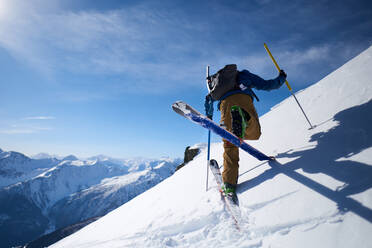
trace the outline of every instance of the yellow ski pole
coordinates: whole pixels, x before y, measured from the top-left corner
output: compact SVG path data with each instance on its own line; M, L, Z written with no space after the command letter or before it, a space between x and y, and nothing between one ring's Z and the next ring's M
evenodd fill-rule
M264 45L265 48L272 60L279 72L280 72L280 68L273 56L270 51L265 42ZM292 89L287 80L285 82L290 92L292 92Z
M301 110L310 126L310 129L313 129L314 127L309 120L304 111L298 100L295 95L292 91L292 89L287 80L285 82L289 90L296 101ZM273 62L280 73L280 68L270 51L267 45L264 42L264 46L267 52L271 58Z

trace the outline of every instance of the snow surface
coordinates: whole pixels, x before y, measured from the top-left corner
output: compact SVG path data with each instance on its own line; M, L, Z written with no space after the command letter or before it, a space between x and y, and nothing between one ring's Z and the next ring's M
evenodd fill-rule
M360 55L312 86L298 93L298 98L315 128L309 131L309 126L292 97L285 100L276 106L268 113L261 117L263 135L260 140L249 143L269 155L276 155L277 162L260 162L242 151L240 153L240 173L238 191L241 214L239 221L241 232L234 227L231 216L225 209L214 180L210 176L209 191L205 191L206 167L206 149L192 161L169 178L88 226L51 247L265 247L371 247L372 241L372 93L372 46ZM223 143L216 143L211 145L211 157L222 164Z

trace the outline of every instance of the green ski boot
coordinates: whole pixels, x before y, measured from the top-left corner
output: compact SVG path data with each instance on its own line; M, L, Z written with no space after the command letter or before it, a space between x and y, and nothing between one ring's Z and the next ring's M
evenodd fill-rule
M250 116L245 110L238 106L235 105L231 107L232 127L232 132L238 137L242 139L244 139L245 132L247 125L248 121L250 120Z
M238 200L236 193L236 185L234 185L227 183L223 183L220 190L223 195L228 199L232 201L234 204L239 205Z

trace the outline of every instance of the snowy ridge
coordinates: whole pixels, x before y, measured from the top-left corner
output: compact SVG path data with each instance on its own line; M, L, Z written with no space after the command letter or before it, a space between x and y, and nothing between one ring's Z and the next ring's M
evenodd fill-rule
M132 199L163 180L173 174L175 167L174 163L161 162L155 169L139 171L119 176L105 178L99 183L70 195L62 200L56 203L50 211L50 216L56 216L57 221L59 226L65 226L71 223L75 223L79 221L87 219L93 216L100 216L116 208L126 202ZM75 214L71 215L72 209Z
M61 199L71 194L85 189L100 183L105 178L126 174L128 169L124 167L123 168L111 166L105 166L97 162L93 163L76 160L72 161L67 160L61 162L56 166L44 172L29 180L6 188L11 191L15 190L22 193L27 191L26 196L30 198L40 209L47 209Z
M214 181L210 179L210 189L205 192L206 164L206 151L202 152L187 166L178 171L171 177L76 233L59 242L51 247L267 247L370 247L372 227L372 85L370 81L372 77L372 46L361 54L316 84L297 94L299 100L316 128L308 131L308 125L293 99L289 98L261 117L262 131L263 135L259 141L248 142L253 146L271 155L276 155L277 162L259 162L244 152L240 153L240 173L238 191L241 213L239 222L242 232L236 231L230 217L224 209ZM216 143L211 145L211 157L222 164L223 143Z
M0 187L8 186L9 185L28 180L46 171L50 168L58 164L60 161L54 158L32 159L20 153L11 151L12 152L8 152L0 151Z

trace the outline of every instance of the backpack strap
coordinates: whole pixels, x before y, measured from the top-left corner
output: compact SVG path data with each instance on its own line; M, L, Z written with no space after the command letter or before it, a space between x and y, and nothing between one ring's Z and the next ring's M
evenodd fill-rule
M254 98L259 102L260 101L256 94L255 93L251 88L250 90Z
M253 88L249 87L246 86L242 83L241 82L238 86L240 90L244 91L242 92L248 92L246 91L250 92L248 94L253 97L258 101L260 101L256 94L255 93L252 89Z

